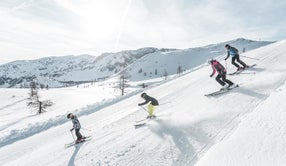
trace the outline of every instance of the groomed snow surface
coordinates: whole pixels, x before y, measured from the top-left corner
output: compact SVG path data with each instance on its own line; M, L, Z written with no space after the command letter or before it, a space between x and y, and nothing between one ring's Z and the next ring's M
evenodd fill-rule
M241 55L261 60L250 59L241 57L248 65L256 63L256 67L245 71L246 74L227 76L231 80L241 86L227 93L216 97L205 97L204 94L212 92L221 87L213 78L208 78L212 71L210 66L204 64L197 70L178 78L154 87L146 89L146 93L158 99L161 105L154 111L158 118L148 122L146 126L135 129L134 122L146 117L146 112L136 104L143 101L139 95L143 90L135 90L126 97L118 98L112 88L107 88L103 86L99 86L82 89L75 88L61 89L54 89L43 92L43 97L51 99L56 103L51 110L39 116L27 109L25 104L28 91L13 89L1 89L0 119L0 165L30 165L48 165L52 166L73 165L82 166L90 165L149 166L174 165L179 166L202 165L222 166L237 165L284 165L286 161L286 126L285 100L286 96L286 41L281 41L249 52ZM78 115L83 128L81 130L84 135L92 135L92 140L66 149L64 145L73 141L70 130L72 123L65 118L67 112L72 112ZM227 66L229 72L234 71L234 67L229 62Z

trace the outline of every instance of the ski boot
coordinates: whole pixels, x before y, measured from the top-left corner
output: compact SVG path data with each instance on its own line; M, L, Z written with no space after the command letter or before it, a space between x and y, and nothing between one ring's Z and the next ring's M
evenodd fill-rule
M243 67L243 70L247 68L249 68L249 66L247 65Z
M242 67L238 67L237 70L238 71L244 70L246 68Z
M229 89L231 89L237 86L237 84L231 84L233 85L229 85L228 88Z
M145 118L148 119L153 119L157 117L154 115L149 115Z
M220 90L224 90L228 88L229 87L226 83Z
M75 141L76 145L78 143L80 143L85 141L85 138L82 138Z

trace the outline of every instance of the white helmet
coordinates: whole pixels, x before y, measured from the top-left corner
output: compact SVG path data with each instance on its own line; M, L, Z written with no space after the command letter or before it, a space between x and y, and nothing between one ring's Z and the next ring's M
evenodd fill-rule
M212 63L213 59L214 58L208 58L207 63L210 64Z

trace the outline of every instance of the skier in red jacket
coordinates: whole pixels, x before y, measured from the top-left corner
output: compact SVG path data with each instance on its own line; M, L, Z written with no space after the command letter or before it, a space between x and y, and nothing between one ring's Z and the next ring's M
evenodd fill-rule
M218 73L215 79L216 79L216 80L219 84L223 86L221 89L221 90L234 87L236 85L233 82L227 79L226 78L226 70L223 65L218 62L217 60L210 59L209 58L208 63L212 66L213 72L210 76L211 78L216 72L217 71Z

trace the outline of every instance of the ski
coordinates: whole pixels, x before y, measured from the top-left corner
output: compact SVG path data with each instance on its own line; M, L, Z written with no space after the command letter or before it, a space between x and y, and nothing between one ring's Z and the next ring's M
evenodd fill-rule
M214 92L213 93L205 94L206 97L212 96L216 96L227 92L235 88L240 87L238 85L234 86L236 87L228 88Z
M245 69L236 71L232 73L226 74L228 75L232 75L243 74L243 71L248 70L246 69L252 68L258 64L254 64L250 66ZM255 72L250 72L252 73L246 73L249 74L255 74Z
M256 74L256 72L239 72L241 73L236 73L239 74Z
M157 116L154 115L152 118L148 118L148 117L144 119L140 120L139 120L135 122L137 124L134 124L135 129L145 126L147 122L151 120L156 118Z
M146 125L146 122L142 123L139 123L134 125L135 129L142 127Z
M140 127L147 125L146 124L147 119L143 119L143 120L136 121L134 125L135 129L139 128Z
M90 136L86 136L83 141L77 143L73 142L67 144L66 143L64 147L65 149L79 144L83 143L92 139L92 137Z
M144 119L140 120L134 122L136 123L140 123L146 121L148 119Z

